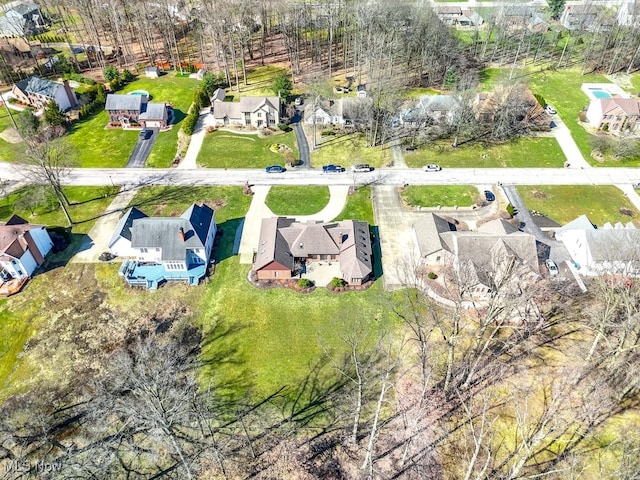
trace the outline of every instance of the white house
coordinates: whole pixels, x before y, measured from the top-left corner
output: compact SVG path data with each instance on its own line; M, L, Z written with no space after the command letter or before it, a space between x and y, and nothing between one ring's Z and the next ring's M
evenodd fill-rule
M633 132L640 129L640 100L629 98L612 97L612 98L597 99L590 102L586 115L588 123L595 128L600 129L605 129L611 133Z
M370 123L373 104L371 97L346 97L348 98L333 99L316 102L309 102L306 106L304 112L304 122L309 125L330 125L353 126L366 124Z
M0 223L0 284L17 284L16 290L9 293L15 293L43 262L46 255L51 251L53 244L45 226L30 224L19 216L15 215L5 223Z
M18 82L13 86L12 91L13 95L20 101L37 109L45 107L50 101L54 100L62 112L78 105L78 101L75 93L70 86L68 81L64 80L62 84L33 76Z
M625 225L618 223L614 225L607 223L601 228L596 228L585 214L556 230L556 239L563 242L579 272L584 275L598 275L606 273L614 274L635 275L640 274L640 232L631 221Z
M217 89L214 93L211 99L211 108L214 118L214 124L218 126L252 126L257 128L274 127L280 122L280 109L281 105L280 98L275 96L271 97L241 97L239 102L225 102L225 91L222 89Z

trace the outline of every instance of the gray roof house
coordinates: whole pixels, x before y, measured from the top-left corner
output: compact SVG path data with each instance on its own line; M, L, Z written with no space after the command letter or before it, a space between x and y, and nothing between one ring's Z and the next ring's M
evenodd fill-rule
M20 3L16 2L12 2L0 7L2 14L0 17L0 37L25 37L37 34L46 29L46 21L41 12L36 4L29 2Z
M470 9L453 6L441 6L434 9L438 17L444 25L458 27L475 27L480 26L484 23L484 19L475 11Z
M20 101L37 109L43 108L51 101L55 101L62 112L78 105L76 94L71 88L68 81L64 80L61 84L35 76L31 76L14 84L12 91L13 95Z
M407 127L419 127L433 122L439 124L443 123L452 124L456 110L460 107L460 100L456 97L445 95L426 95L419 98L417 103L400 111L398 119L399 125Z
M276 96L270 97L241 97L239 102L225 102L225 91L221 89L217 89L214 93L211 99L211 109L214 119L214 124L218 126L252 126L256 128L275 127L280 121L280 113L281 103L280 98Z
M332 124L346 126L368 125L370 123L373 105L373 100L369 97L349 97L345 98L333 99L318 102L310 102L305 106L304 113L304 122L309 125L328 125Z
M617 274L635 276L640 275L640 230L631 222L624 225L620 223L613 225L607 223L601 228L595 227L585 214L560 228L556 232L556 239L563 242L570 254L575 266L581 274L586 275Z
M210 260L217 227L216 228L214 211L206 205L193 204L179 217L149 217L136 208L129 209L118 223L112 236L109 246L111 253L125 258L119 272L130 286L139 286L150 289L155 289L164 282L173 281L182 281L196 286L206 273L207 266Z
M164 128L168 126L169 121L168 108L165 103L157 103L149 102L147 95L129 94L108 94L106 100L105 108L109 117L109 124L112 126L121 126L125 128L135 124L143 127L156 128Z
M255 256L253 269L259 280L286 280L304 271L304 266L310 263L319 261L338 262L343 280L352 285L361 285L371 278L373 274L372 249L368 223L355 220L346 220L338 222L318 223L307 223L297 222L293 219L281 217L263 218L258 247Z

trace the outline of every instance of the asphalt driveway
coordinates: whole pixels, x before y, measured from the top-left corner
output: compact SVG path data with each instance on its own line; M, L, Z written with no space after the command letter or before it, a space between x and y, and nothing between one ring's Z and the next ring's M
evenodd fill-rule
M152 133L150 137L146 139L138 138L138 141L130 157L126 166L128 168L143 168L159 133L159 128L151 128Z

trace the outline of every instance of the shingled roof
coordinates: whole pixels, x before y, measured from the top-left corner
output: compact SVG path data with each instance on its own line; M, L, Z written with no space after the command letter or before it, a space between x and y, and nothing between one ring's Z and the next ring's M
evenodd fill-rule
M146 97L142 95L108 94L106 100L105 109L108 110L121 111L119 110L141 111L143 102Z
M57 90L60 85L52 81L35 76L33 76L20 81L15 84L17 88L21 90L22 92L42 95L48 98L54 98Z

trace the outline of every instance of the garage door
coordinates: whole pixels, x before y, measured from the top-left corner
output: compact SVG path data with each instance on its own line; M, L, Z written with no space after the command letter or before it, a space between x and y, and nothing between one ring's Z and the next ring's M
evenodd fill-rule
M145 124L147 128L160 128L161 126L160 121L146 121Z

